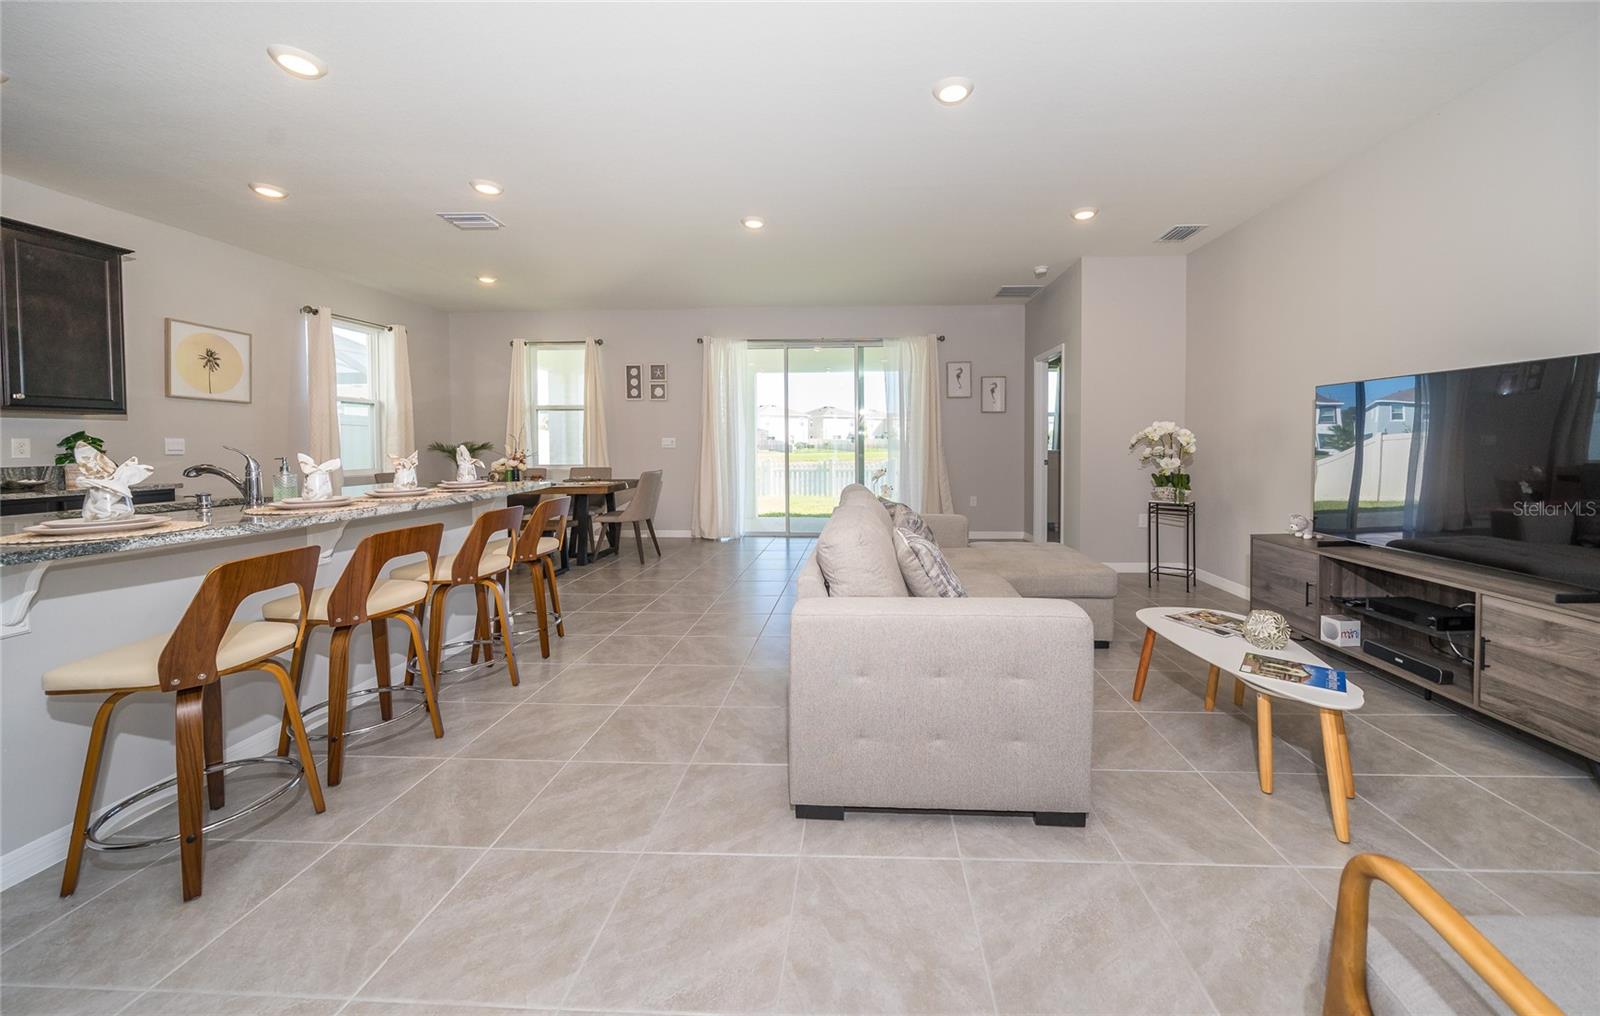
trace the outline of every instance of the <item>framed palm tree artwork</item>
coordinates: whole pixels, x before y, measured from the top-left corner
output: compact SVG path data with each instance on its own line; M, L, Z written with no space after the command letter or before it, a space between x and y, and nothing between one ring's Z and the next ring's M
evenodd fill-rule
M166 334L166 393L168 397L242 403L252 402L251 367L251 334L169 318L165 320Z

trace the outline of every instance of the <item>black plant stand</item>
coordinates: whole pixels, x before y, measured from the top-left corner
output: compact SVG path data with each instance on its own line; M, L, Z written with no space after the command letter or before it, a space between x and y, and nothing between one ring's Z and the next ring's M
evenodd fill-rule
M1161 575L1180 576L1185 579L1185 593L1190 592L1196 583L1198 550L1197 542L1196 506L1192 500L1182 503L1152 501L1148 501L1147 538L1147 588L1158 582ZM1180 569L1163 565L1160 553L1160 527L1164 525L1181 525L1183 529L1184 566Z

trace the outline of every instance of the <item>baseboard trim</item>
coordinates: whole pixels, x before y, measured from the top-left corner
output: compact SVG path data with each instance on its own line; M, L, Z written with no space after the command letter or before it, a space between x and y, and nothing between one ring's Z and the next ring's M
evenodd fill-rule
M1202 582L1244 599L1249 599L1249 590L1247 586L1204 569L1196 569L1196 578ZM1149 566L1144 562L1105 562L1106 566L1120 573L1144 574ZM1184 568L1184 562L1178 560L1164 562L1163 567L1179 569Z

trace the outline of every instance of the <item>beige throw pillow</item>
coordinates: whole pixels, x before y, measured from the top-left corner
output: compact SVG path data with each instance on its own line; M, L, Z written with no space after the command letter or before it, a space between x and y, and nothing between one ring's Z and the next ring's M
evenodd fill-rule
M817 540L816 557L831 597L904 597L909 595L897 557L891 527L885 524L887 513L874 499L872 504L858 503L842 504L836 509Z

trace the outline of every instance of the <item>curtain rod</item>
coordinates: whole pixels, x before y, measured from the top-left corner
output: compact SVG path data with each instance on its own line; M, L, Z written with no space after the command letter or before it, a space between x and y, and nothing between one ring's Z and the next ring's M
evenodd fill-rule
M867 338L874 339L881 339L881 337L866 337L862 339L839 338L835 337L830 339L825 337L817 341L863 341ZM810 341L805 339L791 339L787 340L779 339L777 340L753 340L756 341ZM937 341L943 343L947 337L941 334L936 336ZM700 337L695 340L698 344L703 344L704 338Z
M556 340L552 341L532 340L508 340L508 346L513 346L520 341L525 343L529 343L541 345L566 344L575 345L583 345L588 340ZM604 345L604 339L595 339L596 344L600 346Z
M334 313L334 317L343 319L358 324L381 329L388 331L392 331L394 326L380 323L368 321ZM301 313L318 314L319 308L309 305L305 305L300 308Z

